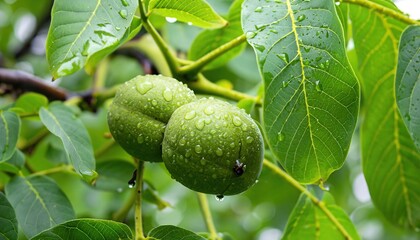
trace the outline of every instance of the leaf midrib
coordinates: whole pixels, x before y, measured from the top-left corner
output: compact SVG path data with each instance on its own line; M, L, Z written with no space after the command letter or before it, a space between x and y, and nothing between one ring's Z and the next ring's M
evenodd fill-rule
M404 172L403 165L401 150L400 137L399 139L400 134L400 130L398 124L400 118L399 113L398 107L396 102L397 96L396 98L396 93L395 84L393 84L393 94L394 100L392 105L393 109L394 123L394 141L397 154L396 163L398 165L400 173L400 180L403 188L402 193L404 198L409 224L415 226L412 217L411 206L411 202L408 195L409 191L408 190ZM394 61L398 64L398 45L399 41L394 36L391 29L389 29L389 24L386 20L384 16L378 15L392 43L393 48L395 53L394 56ZM393 70L396 72L396 64ZM394 76L395 78L395 73Z
M35 197L39 202L44 209L48 214L48 215L50 222L54 224L54 225L58 224L52 218L50 213L45 203L41 197L39 193L31 183L26 178L22 178L28 186L33 193L34 193Z
M65 55L60 62L62 62L66 60L69 54L73 48L75 44L79 39L81 36L86 30L89 25L90 25L93 18L98 10L98 9L102 2L102 0L97 0L97 4L91 15L86 23L82 29L76 37L70 46L68 50Z
M294 17L293 11L292 9L290 0L286 1L287 6L287 10L291 20L291 25L293 34L294 34L296 46L297 48L297 56L298 54L302 73L302 81L301 81L303 93L304 93L305 106L308 120L308 125L310 138L311 142L311 146L313 150L315 157L315 159L319 176L320 177L322 176L320 170L320 168L317 154L315 149L313 136L311 122L309 107L307 94L306 89L306 79L303 61L302 55L298 39L298 35L296 27L296 23Z
M74 152L78 153L78 152L76 148L73 143L73 142L67 133L61 125L60 123L55 116L50 111L43 108L43 109L50 118L56 123L59 128L60 132L64 134L65 138L66 137L69 142L71 146L74 151ZM69 157L73 163L74 165L74 163L73 159L72 159L70 154L66 151L69 156ZM81 159L79 155L79 154L76 155Z

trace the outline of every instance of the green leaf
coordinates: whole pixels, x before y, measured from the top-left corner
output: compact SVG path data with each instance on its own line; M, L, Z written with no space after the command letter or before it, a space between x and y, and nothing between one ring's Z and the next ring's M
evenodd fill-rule
M217 28L226 25L226 21L216 13L206 1L202 0L150 0L148 7L149 12L157 14L166 17L176 18L178 21L190 23L193 25L204 28Z
M119 1L107 0L75 0L71 1L63 0L55 0L52 10L52 18L47 40L47 59L50 66L50 71L55 78L68 75L73 73L87 65L91 67L108 54L117 48L128 37L133 17L138 5L138 0L123 0Z
M18 239L18 224L15 213L13 207L12 207L4 194L5 193L0 192L0 239L9 240L14 240Z
M39 109L42 107L46 107L48 104L48 99L43 95L36 93L26 93L22 95L16 100L13 110L20 114L29 115L34 114L38 114Z
M189 51L188 59L192 60L196 60L202 57L208 53L216 49L222 45L227 43L235 38L239 36L243 33L241 26L241 5L244 0L236 0L232 5L229 11L228 18L227 16L228 25L222 28L211 30L205 30L200 33L194 40ZM232 49L206 66L206 69L216 68L226 63L233 58L240 54L246 45L242 44Z
M23 167L25 162L25 155L21 151L17 149L14 153L12 157L6 161L0 163L0 170L17 174Z
M118 239L123 240L130 240L133 238L133 234L128 226L122 223L107 220L91 219L76 219L60 224L37 235L30 240L46 240L44 239L52 240L75 239L98 240Z
M49 131L60 138L64 145L65 150L70 160L76 171L80 174L90 183L96 176L95 167L95 159L93 153L91 141L87 131L82 122L73 114L71 109L62 103L54 102L49 105L48 109L43 107L40 109L40 118Z
M409 26L402 35L399 46L398 62L398 66L396 74L396 96L399 109L410 134L419 152L420 150L420 69L420 26Z
M44 176L33 176L25 178L21 177L16 177L6 185L5 189L6 195L15 210L18 221L25 235L29 238L44 230L68 220L75 218L75 213L68 199L55 182Z
M128 188L128 183L135 168L133 165L125 161L105 161L107 162L102 162L97 165L98 178L96 179L95 186L96 188L104 190L120 192Z
M283 237L283 239L318 239L329 240L346 239L342 232L337 227L320 208L315 205L312 201L303 194L302 193L292 213L289 218ZM356 230L353 224L343 209L342 209L333 202L332 195L325 193L323 202L334 218L340 223L347 233L353 240L360 239Z
M394 224L416 228L420 228L420 203L419 199L420 193L420 155L415 146L399 113L395 97L395 78L398 54L398 40L406 25L394 19L385 16L380 13L362 7L350 5L350 15L353 27L353 36L358 60L364 99L364 119L361 125L361 145L363 170L372 200L377 208ZM399 11L390 1L374 1L392 9Z
M149 232L148 237L153 239L160 240L172 240L176 239L189 240L204 240L206 239L188 230L174 226L170 225L162 225L153 229Z
M0 162L6 161L12 157L16 149L16 146L19 135L21 122L20 119L16 113L8 111L0 111Z
M261 0L245 0L242 13L243 28L250 43L253 47L258 58L260 71L262 73L265 85L264 118L264 127L266 131L270 148L280 161L283 167L297 180L302 183L313 183L326 181L330 174L341 167L345 160L357 119L359 103L359 88L357 80L350 66L346 54L342 29L333 1L278 1L268 2Z

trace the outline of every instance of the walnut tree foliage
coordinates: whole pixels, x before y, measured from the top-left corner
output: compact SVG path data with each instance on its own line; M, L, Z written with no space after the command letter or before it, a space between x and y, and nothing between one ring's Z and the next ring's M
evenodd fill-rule
M38 0L0 1L0 239L154 239L165 240L188 239L415 239L420 238L420 22L403 13L392 0L133 0ZM146 77L158 80L137 85L129 79ZM182 91L177 95L170 91L171 86Z

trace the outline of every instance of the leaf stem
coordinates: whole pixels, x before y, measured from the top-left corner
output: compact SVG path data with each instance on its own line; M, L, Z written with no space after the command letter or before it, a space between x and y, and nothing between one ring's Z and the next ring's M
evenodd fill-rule
M56 167L40 171L34 172L36 173L31 174L31 176L35 176L48 175L50 174L62 172L75 174L78 175L73 171L73 167L70 165L63 165Z
M208 202L206 194L197 192L197 195L201 211L203 215L205 222L205 223L210 234L209 239L212 240L218 240L220 239L218 235L212 218L211 213Z
M240 36L235 38L229 42L219 47L208 53L199 59L195 61L191 64L179 68L179 74L190 75L195 75L199 73L205 66L211 62L233 48L238 46L246 41L246 37L244 33Z
M143 229L142 216L142 201L143 181L144 163L145 162L141 160L137 160L138 164L136 181L135 194L135 232L136 240L145 240Z
M219 96L229 99L237 101L245 99L254 99L257 105L261 105L262 104L260 99L256 97L245 94L244 93L229 89L225 88L214 83L208 80L201 74L199 74L198 77L197 81L188 82L188 86L192 89L197 92Z
M331 221L333 223L346 239L352 239L352 238L346 230L338 220L329 210L326 206L324 202L321 201L316 197L309 191L292 177L282 170L282 169L271 162L265 159L264 158L263 164L268 168L281 177L291 184L294 187L307 196L315 205L321 209L324 213Z
M176 57L172 52L169 47L157 31L149 21L145 11L145 5L143 4L143 0L139 0L139 10L141 18L143 25L147 31L152 37L158 46L165 58L168 64L170 69L173 76L173 77L177 78L177 74L179 71L179 65Z
M420 25L420 22L412 19L405 15L404 14L392 9L386 7L371 1L363 0L338 0L338 2L349 3L365 7L386 15L403 22L412 25Z

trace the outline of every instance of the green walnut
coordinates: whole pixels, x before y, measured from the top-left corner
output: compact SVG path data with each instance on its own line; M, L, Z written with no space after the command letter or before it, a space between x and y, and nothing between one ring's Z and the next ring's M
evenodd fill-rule
M162 157L166 167L174 179L192 190L221 196L237 194L246 190L254 184L259 177L262 167L264 146L262 136L258 127L251 117L242 110L226 102L212 98L203 99L184 105L176 110L173 114L167 125L162 146Z
M148 75L144 76L138 76L122 85L118 90L108 112L108 124L112 135L124 150L133 156L145 161L157 162L162 161L162 155L161 146L166 125L174 111L181 106L190 102L196 100L194 93L188 88L180 82L175 79L158 75Z

